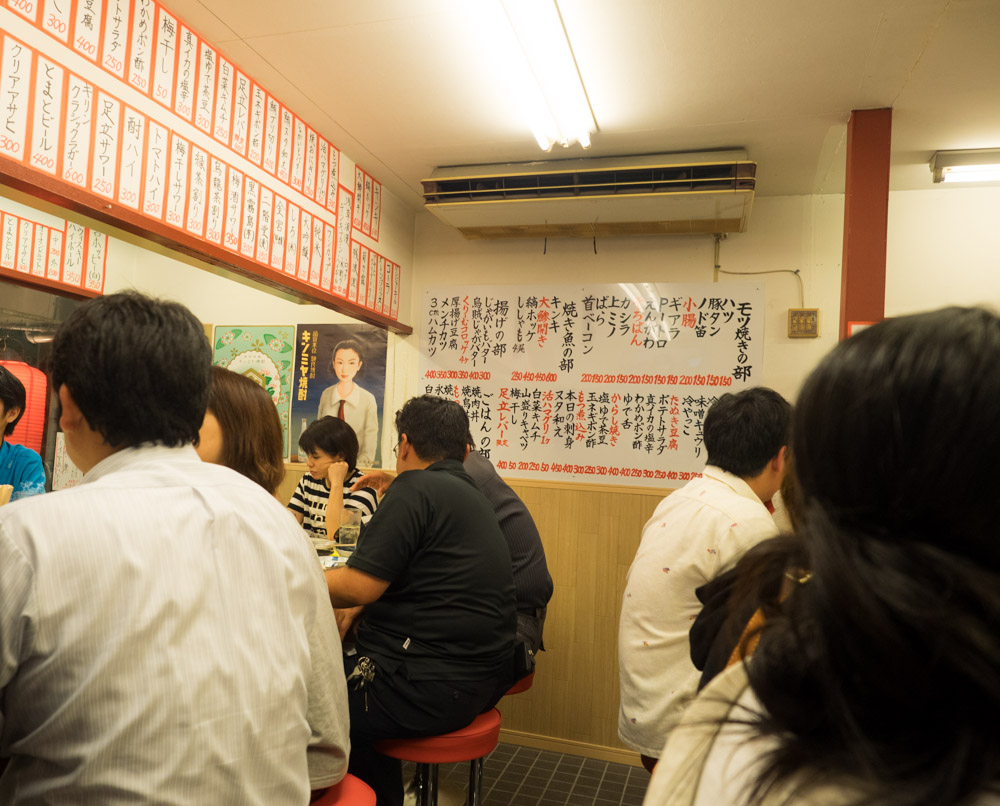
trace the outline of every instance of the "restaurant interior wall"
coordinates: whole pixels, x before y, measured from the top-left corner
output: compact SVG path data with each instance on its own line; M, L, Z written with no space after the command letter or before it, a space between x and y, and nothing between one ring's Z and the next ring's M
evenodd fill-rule
M667 489L633 488L518 480L511 485L525 501L539 526L555 586L545 631L546 652L541 655L533 689L502 703L505 739L523 744L636 764L638 756L624 749L617 737L618 691L617 626L624 581L644 524ZM713 282L714 242L705 236L647 236L598 239L596 245L589 239L470 241L426 213L417 219L412 322L416 332L407 339L417 342L421 326L420 311L424 289L439 285L472 290L477 282L537 289L544 285L622 282ZM800 269L807 305L822 309L819 339L787 339L787 308L800 306L798 280L786 273L737 277L720 274L719 283L759 282L766 288L765 367L754 381L771 386L793 399L805 374L837 341L843 218L843 195L757 198L746 234L730 235L721 245L721 268L734 273ZM409 395L421 392L415 351L408 372Z
M547 652L542 656L534 688L505 704L505 734L514 741L619 760L633 760L616 739L618 696L616 648L617 620L625 574L637 547L642 525L666 490L629 490L529 481L514 484L539 523L556 587L546 631ZM712 282L714 258L712 240L705 237L632 237L598 240L595 247L591 240L509 241L468 241L424 212L415 216L387 193L387 213L398 225L384 230L404 267L412 260L412 273L404 273L399 319L415 327L412 337L389 337L386 411L393 412L409 397L422 391L417 373L422 291L436 285L472 287L477 283L523 285L625 282ZM791 274L769 274L744 278L720 275L720 282L758 281L766 286L765 369L757 380L794 399L802 379L835 342L839 305L843 215L843 195L757 198L747 233L731 236L721 246L721 268L736 272L800 269L807 306L821 309L820 339L790 340L786 338L786 310L799 305L798 282ZM887 269L886 314L896 315L946 304L1000 304L1000 234L993 225L1000 202L1000 187L895 192L890 194ZM200 268L194 263L111 235L106 292L132 287L182 301L205 322L258 324L353 321L322 306L298 304ZM387 455L393 436L390 428L383 434L383 455Z
M502 703L506 739L525 744L615 760L638 761L617 740L618 681L617 624L625 576L639 542L642 527L667 490L632 489L518 480L512 483L534 515L541 532L555 586L546 627L546 646L532 690ZM721 275L719 282L760 281L766 289L764 373L755 380L776 389L793 401L805 376L836 342L839 318L844 196L757 197L747 233L730 236L721 246L722 269L746 272L799 268L805 291L805 306L821 309L819 339L787 339L787 308L800 305L797 281L790 274L770 274L743 278ZM417 219L411 321L416 331L407 340L418 342L423 289L434 286L472 287L476 282L524 285L624 282L712 282L714 258L710 237L638 237L597 240L597 255L590 240L550 240L543 250L543 241L468 241L427 214ZM992 225L1000 205L1000 188L894 192L890 194L886 312L893 315L950 304L1000 303L1000 235ZM420 392L415 348L400 388L408 395Z
M1000 213L1000 185L989 186L943 187L923 191L903 191L891 193L888 211L888 235L885 314L891 317L952 304L965 305L984 304L1000 311L1000 229L996 226Z

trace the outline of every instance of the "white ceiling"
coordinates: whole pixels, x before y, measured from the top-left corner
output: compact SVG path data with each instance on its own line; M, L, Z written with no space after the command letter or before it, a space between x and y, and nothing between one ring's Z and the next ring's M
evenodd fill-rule
M932 188L927 162L935 150L1000 146L1000 0L558 0L599 128L588 152L577 146L544 154L511 108L502 79L490 65L489 50L473 10L477 0L165 0L170 9L411 206L421 206L419 182L438 166L743 147L758 164L757 191L761 196L844 192L846 124L852 109L893 107L891 189Z

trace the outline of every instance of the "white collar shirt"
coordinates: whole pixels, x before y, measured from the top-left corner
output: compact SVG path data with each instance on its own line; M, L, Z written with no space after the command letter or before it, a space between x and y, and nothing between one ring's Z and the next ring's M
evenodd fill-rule
M732 566L750 547L777 534L775 523L765 506L743 479L709 464L700 478L695 479L662 500L644 527L640 544L628 573L619 623L619 648L620 693L619 736L626 745L652 758L658 755L670 730L677 724L686 705L696 692L699 673L690 658L689 631L702 606L694 590Z
M9 804L59 803L262 804L306 804L309 790L334 784L344 775L349 747L346 690L337 629L319 565L308 540L283 507L260 487L227 468L201 462L192 447L143 446L116 452L89 471L78 486L0 509L0 752L11 760L0 781L0 803Z

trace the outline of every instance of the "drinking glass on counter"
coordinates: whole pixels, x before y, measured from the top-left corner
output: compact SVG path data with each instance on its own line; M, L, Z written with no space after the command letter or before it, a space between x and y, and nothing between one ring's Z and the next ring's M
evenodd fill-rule
M340 520L340 526L335 539L338 547L345 547L353 550L357 543L360 532L362 513L358 510L349 508L345 508L341 513Z

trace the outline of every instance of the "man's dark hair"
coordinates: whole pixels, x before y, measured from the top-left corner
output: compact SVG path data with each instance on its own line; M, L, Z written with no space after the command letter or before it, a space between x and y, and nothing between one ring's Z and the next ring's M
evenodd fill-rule
M424 395L409 399L396 414L395 422L398 435L406 434L408 440L422 461L434 462L446 459L464 460L470 431L468 418L463 408L457 402L430 395Z
M7 436L13 433L14 428L25 412L26 402L26 391L21 381L5 367L0 366L0 399L5 413L15 407L19 409L19 415L7 425L1 436Z
M300 435L299 446L306 454L310 454L318 448L332 457L340 456L348 465L348 478L355 472L359 447L359 443L355 432L349 424L339 418L328 415L312 422Z
M102 435L109 446L119 449L151 442L173 447L196 442L205 413L210 383L211 347L200 322L188 309L177 303L153 299L134 291L94 298L77 308L59 329L53 342L50 370L55 390L65 385L90 427Z
M708 410L703 426L703 436L708 455L708 463L742 478L751 478L758 475L789 441L791 416L791 406L780 394L766 387L754 387L737 393L723 395Z

